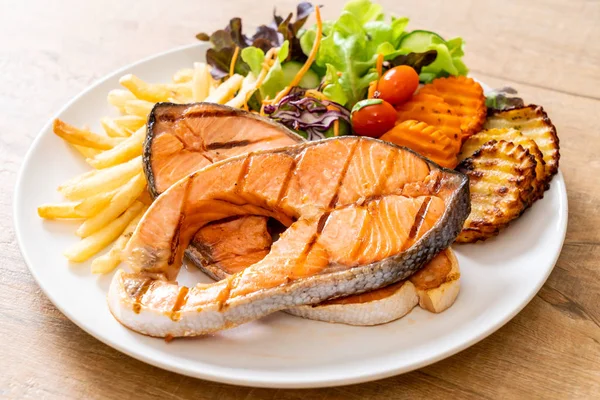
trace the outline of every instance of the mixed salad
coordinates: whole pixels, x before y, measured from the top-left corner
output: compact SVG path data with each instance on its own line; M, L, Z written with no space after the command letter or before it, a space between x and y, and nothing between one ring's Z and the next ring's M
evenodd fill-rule
M298 4L295 19L291 13L285 18L274 13L273 19L269 24L260 26L251 37L243 33L241 18L233 18L226 27L211 34L199 33L196 38L212 43L206 54L207 63L212 66L211 73L215 79L226 79L234 74L244 76L253 75L260 83L243 106L269 116L310 139L316 139L352 133L378 137L393 127L396 117L395 107L409 100L420 83L428 83L439 77L467 75L468 69L462 59L464 55L462 38L445 39L437 33L423 30L407 30L409 19L405 17L385 16L382 6L367 0L351 0L345 6L337 20L321 20L319 9L307 2ZM313 27L304 27L310 14L315 14L317 21Z

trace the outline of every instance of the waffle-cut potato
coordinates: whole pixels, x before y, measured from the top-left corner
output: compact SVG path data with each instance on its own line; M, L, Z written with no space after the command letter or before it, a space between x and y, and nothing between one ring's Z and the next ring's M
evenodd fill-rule
M485 129L494 128L513 128L535 141L543 156L545 164L545 189L549 188L549 183L553 175L557 173L559 164L560 153L559 152L559 140L557 134L556 129L541 106L532 105L501 111L494 111L488 117L484 126Z
M425 123L413 120L407 120L397 125L380 137L381 140L388 141L397 145L406 147L419 153L440 165L447 168L454 168L458 164L454 147L454 145L446 135L436 128Z
M458 165L457 170L469 176L471 197L471 212L464 225L463 229L456 240L460 243L471 243L480 240L485 240L495 235L511 221L519 217L526 208L526 200L530 195L535 177L536 162L534 157L520 145L501 140L488 142L468 158Z
M452 76L445 78L439 78L430 83L423 86L418 92L422 94L430 94L440 97L451 106L453 113L461 118L461 135L463 141L472 135L481 130L486 118L487 109L485 103L485 97L483 89L480 84L470 78L463 76Z
M461 119L452 112L451 106L440 97L429 94L422 94L418 93L409 100L396 108L398 116L398 122L403 122L407 120L414 120L423 122L438 129L448 137L451 141L456 155L460 151L460 147L462 143L461 134Z
M497 128L495 129L489 129L480 131L465 141L458 156L458 162L462 162L466 158L470 157L486 143L495 140L497 141L502 140L510 142L514 144L520 145L527 150L535 158L536 164L536 178L533 184L533 190L527 205L531 205L536 200L541 198L545 189L546 176L545 173L545 163L543 160L543 156L535 142L531 139L521 133L521 132L511 128Z

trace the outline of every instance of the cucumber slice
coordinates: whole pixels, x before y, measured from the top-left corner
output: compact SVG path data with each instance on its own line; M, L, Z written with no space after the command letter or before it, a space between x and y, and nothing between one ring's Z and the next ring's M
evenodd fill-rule
M444 39L439 35L435 33L430 31L420 30L416 30L409 33L403 37L400 43L400 49L405 48L410 50L413 52L422 52L427 51L430 45L433 44L445 43Z
M284 82L286 86L291 82L303 65L302 63L294 61L289 61L282 65L282 69L284 78ZM299 84L300 87L306 89L313 89L318 87L320 83L320 79L317 73L309 69L304 75Z

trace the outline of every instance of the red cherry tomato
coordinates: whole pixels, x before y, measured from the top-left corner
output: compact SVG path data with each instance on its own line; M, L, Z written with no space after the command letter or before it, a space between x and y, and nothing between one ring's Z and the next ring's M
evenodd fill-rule
M353 107L351 116L353 129L357 135L366 136L377 138L394 127L397 118L396 111L390 103L380 99L367 99L359 102Z
M408 66L402 65L393 68L389 70L380 78L377 89L379 93L378 97L396 106L405 102L410 99L417 88L419 83L419 76L413 68Z

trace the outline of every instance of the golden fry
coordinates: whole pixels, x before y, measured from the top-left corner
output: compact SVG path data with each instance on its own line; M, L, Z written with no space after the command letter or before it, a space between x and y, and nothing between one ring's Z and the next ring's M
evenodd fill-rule
M204 101L209 95L210 88L212 83L212 78L208 65L204 63L195 63L192 78L192 98L194 102Z
M85 261L100 251L117 238L125 229L132 220L137 216L144 206L141 202L135 202L121 215L116 219L112 221L102 229L80 241L65 251L64 254L66 258L73 262L83 262Z
M176 83L184 83L191 82L193 78L194 70L194 69L189 68L186 68L179 70L174 74L173 78L173 82Z
M118 139L99 135L88 131L79 129L56 118L53 125L53 130L55 134L70 143L76 145L102 150L110 149L120 142Z
M48 219L79 219L84 218L87 216L78 212L76 208L79 203L77 202L65 202L67 203L49 204L45 204L38 207L38 214L41 218Z
M102 192L107 192L117 188L123 185L136 175L142 171L142 162L141 155L127 162L106 169L91 171L73 179L65 184L59 187L59 191L67 198L71 200L82 200L86 198Z
M130 100L126 102L124 107L125 113L131 115L135 115L146 119L148 115L154 106L154 103L148 101L135 99L134 100Z
M250 72L244 79L242 83L241 87L237 95L232 99L227 102L226 105L236 108L240 108L246 103L248 98L253 94L256 89L257 80L255 76Z
M134 231L136 228L148 207L143 207L141 210L127 226L123 232L115 242L110 251L101 256L98 257L93 260L91 266L91 272L98 274L105 274L114 270L123 260L123 255L122 253Z
M233 98L234 94L238 91L244 79L243 75L235 74L215 89L204 101L213 103L224 104L228 101Z
M119 190L111 199L109 204L104 209L94 216L86 220L76 231L76 235L84 238L96 232L107 225L121 214L134 203L144 190L146 185L146 181L143 174L139 173Z
M118 191L120 189L116 189L109 192L102 192L92 196L88 197L83 200L77 205L75 207L76 212L83 215L87 218L94 216L104 209L110 202L113 197Z
M102 169L126 162L127 161L142 154L143 143L146 135L146 127L144 126L139 129L130 137L123 141L113 148L99 154L93 158L86 160L90 165L97 169Z
M91 148L77 145L72 145L85 159L94 157L102 152L101 150Z
M135 115L124 115L113 118L113 122L118 126L128 131L130 134L136 131L140 128L146 124L146 119Z
M172 97L178 98L181 97L192 97L192 92L190 88L184 85L170 84L150 84L131 74L129 74L122 77L119 81L119 83L131 91L138 99L156 103L157 102L166 101Z
M123 112L124 112L126 103L131 100L135 100L136 98L130 91L121 89L114 89L109 92L107 97L109 104L113 105Z
M130 136L131 132L121 127L114 122L111 118L106 117L101 119L101 124L104 130L108 136L113 137L126 137Z

